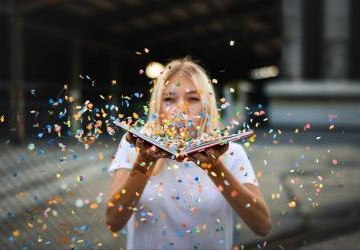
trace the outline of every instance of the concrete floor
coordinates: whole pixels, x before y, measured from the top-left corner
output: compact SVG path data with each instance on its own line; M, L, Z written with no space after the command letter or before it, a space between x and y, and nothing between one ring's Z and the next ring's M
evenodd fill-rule
M238 218L234 230L234 248L256 249L264 247L271 249L327 249L340 248L355 249L360 231L360 212L359 208L360 198L360 133L352 132L345 133L333 131L315 131L294 133L293 130L269 133L264 130L257 132L257 142L246 149L256 171L261 188L271 209L273 225L271 233L265 238L256 237ZM35 142L35 150L30 150L25 147L7 146L2 142L0 160L1 201L0 210L0 235L1 249L67 249L71 248L86 249L92 248L101 249L118 249L125 246L125 232L113 234L106 230L104 219L105 207L104 202L110 178L106 171L118 142L108 141L87 150L72 141L61 141L67 146L63 152L57 142L43 141L39 143ZM293 199L296 203L296 207L288 207Z

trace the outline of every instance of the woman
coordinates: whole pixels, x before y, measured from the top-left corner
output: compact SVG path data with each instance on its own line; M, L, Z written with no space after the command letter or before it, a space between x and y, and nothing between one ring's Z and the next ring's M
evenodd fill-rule
M271 223L269 211L259 187L253 168L242 146L232 142L189 155L188 159L173 160L167 153L152 145L147 144L139 138L134 138L129 133L122 138L114 159L109 169L109 173L113 176L110 186L106 212L107 225L112 232L116 232L127 226L127 249L232 249L233 217L232 208L255 233L262 236L267 235L271 227ZM204 69L188 57L169 62L156 82L150 99L149 119L161 123L164 119L171 120L174 114L179 113L185 114L202 132L209 133L221 127L214 90Z

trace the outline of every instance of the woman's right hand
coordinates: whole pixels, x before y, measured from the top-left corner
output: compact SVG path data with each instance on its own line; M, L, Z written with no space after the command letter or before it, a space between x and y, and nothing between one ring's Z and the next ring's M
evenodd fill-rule
M139 148L139 152L141 159L143 159L147 161L151 161L155 163L156 160L160 158L170 158L171 156L169 153L142 139L133 135L132 133L127 132L126 135L126 140L130 143L134 145L135 145L135 147Z

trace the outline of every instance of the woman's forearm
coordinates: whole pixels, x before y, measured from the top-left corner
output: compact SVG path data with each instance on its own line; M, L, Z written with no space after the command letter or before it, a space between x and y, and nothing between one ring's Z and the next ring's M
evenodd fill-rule
M133 167L129 176L115 189L116 191L112 194L110 194L110 198L107 203L106 214L107 223L111 231L118 231L125 226L127 222L130 218L134 211L136 211L136 206L143 192L152 171L151 168L146 174L143 166L139 166L141 162L147 162L139 156L135 161Z
M224 165L220 160L219 163L208 170L208 174L228 202L235 211L242 219L256 234L264 236L268 233L271 227L271 223L269 211L267 206L262 198L247 187L239 182L236 178Z

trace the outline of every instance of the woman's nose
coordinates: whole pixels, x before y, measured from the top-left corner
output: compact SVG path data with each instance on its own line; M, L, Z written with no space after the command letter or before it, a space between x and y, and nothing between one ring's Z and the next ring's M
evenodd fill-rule
M180 100L177 104L177 111L181 113L187 113L188 111L188 106L186 102L182 100Z

